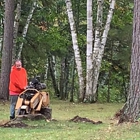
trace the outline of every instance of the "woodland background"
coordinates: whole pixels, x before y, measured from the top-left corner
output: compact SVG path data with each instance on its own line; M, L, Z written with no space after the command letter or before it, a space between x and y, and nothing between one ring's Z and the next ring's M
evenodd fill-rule
M47 88L51 95L51 96L56 97L62 100L77 101L79 100L79 87L78 76L76 66L71 33L70 25L67 12L66 1L60 0L54 0L50 1L44 0L39 0L35 1L31 0L16 0L14 6L15 21L13 22L18 24L17 32L14 28L14 38L13 45L15 46L12 55L12 64L15 59L20 57L23 63L23 66L27 69L29 81L32 77L40 75L41 81L47 83ZM130 64L130 59L132 40L132 31L133 5L133 1L129 0L118 0L115 5L111 23L105 46L104 54L102 59L97 88L96 95L96 102L126 102L127 96L129 86ZM87 2L83 0L71 0L72 4L72 9L74 18L79 50L81 58L82 66L83 76L86 80L86 62L87 54L86 56L87 34L87 17L86 12L87 6ZM3 53L4 19L4 3L2 0L0 3L0 50L1 56L0 60L2 60ZM102 31L106 21L109 9L110 1L104 0L102 7L103 8L102 21L102 25L100 29ZM92 13L93 21L93 36L95 35L96 25L97 9L98 5L97 1L93 0L93 15ZM20 5L19 9L20 13L19 20L16 16L18 12L17 7ZM2 92L0 97L3 97ZM7 98L7 96L3 98Z

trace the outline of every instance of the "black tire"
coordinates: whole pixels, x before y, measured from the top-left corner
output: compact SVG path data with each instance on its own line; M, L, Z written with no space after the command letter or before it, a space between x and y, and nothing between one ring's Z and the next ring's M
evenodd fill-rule
M19 115L25 115L26 114L26 110L21 109L19 113Z
M52 118L52 109L48 108L41 108L41 109L40 113L44 115L46 118L46 119L51 120Z

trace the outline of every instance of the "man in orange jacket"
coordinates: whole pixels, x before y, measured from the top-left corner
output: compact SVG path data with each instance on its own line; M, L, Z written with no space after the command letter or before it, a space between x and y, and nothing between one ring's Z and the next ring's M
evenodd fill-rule
M9 90L10 98L10 103L11 101L10 108L10 119L14 119L15 117L15 108L18 97L18 95L26 89L27 85L27 73L25 69L25 68L22 67L22 64L20 60L16 60L15 64L14 65L13 67L12 65L10 76Z

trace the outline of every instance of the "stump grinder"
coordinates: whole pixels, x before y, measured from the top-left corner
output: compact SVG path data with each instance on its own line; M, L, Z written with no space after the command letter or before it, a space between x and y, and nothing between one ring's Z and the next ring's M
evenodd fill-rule
M19 95L16 105L16 109L17 115L26 115L30 114L34 115L37 114L41 114L45 116L47 120L48 119L51 119L51 110L49 106L50 102L49 93L45 91L41 91L44 89L46 89L46 84L39 82L40 81L36 78L34 78L29 84L29 85L26 90L25 90Z

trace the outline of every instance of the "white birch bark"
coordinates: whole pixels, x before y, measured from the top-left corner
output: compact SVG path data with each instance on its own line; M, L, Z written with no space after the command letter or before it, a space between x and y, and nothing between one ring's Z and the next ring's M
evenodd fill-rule
M3 38L3 32L1 32L0 37L0 53L2 50ZM3 18L1 18L0 21L1 29L5 28L3 26Z
M29 12L29 15L28 15L26 23L22 33L23 42L20 44L19 49L17 56L17 59L20 59L23 46L24 43L23 43L27 33L30 22L33 15L35 9L37 5L37 0L35 0L33 3L33 4Z
M87 43L86 58L86 91L84 100L89 98L92 94L92 87L93 83L92 78L92 73L93 65L92 61L93 61L92 57L93 43L93 26L92 22L93 24L92 9L92 0L87 0Z
M47 82L48 76L48 71L49 67L47 66L49 66L48 61L48 57L46 60L45 70L45 74L44 78Z
M94 65L93 73L94 71L93 76L94 78L93 79L94 83L93 81L93 96L97 95L96 94L98 81L99 73L101 65L102 58L103 56L104 50L106 43L107 38L109 30L110 30L110 26L113 14L113 12L115 5L115 1L117 0L111 0L110 3L110 8L108 14L106 23L103 33L101 40L101 42L99 46L97 47L99 47L99 51L96 51L95 55L94 53L94 59L93 57L94 61L93 65Z
M110 7L108 14L106 23L104 31L102 36L101 45L101 50L99 54L99 60L102 60L102 56L104 52L104 48L106 44L108 33L110 29L110 26L113 15L114 7L115 9L115 4L116 0L111 0Z
M0 53L2 50L2 46L3 38L4 37L0 36Z
M98 6L97 11L97 13L96 26L95 33L94 46L93 55L93 59L96 59L98 55L100 47L98 46L101 46L101 33L102 23L103 9L103 1L105 0L98 0L97 3Z
M12 56L12 65L14 63L16 56L16 41L18 32L19 24L21 13L21 6L22 0L18 0L17 3L16 12L14 24L14 34L13 43Z
M103 1L105 0L98 0L97 3L98 6L97 11L96 23L95 36L94 42L93 57L93 74L92 72L93 76L93 85L92 89L93 87L92 92L93 96L92 100L94 100L95 102L96 98L95 96L94 96L97 90L98 78L99 72L98 74L99 70L97 69L98 65L97 67L98 63L98 57L101 45L101 33L102 35L101 31L102 25L103 9Z
M58 77L55 75L57 75L56 72L56 63L57 65L56 60L56 58L53 54L52 59L52 61L54 65L54 71L55 79Z
M82 64L80 55L79 48L78 44L76 31L75 26L74 18L73 16L72 5L71 0L65 0L66 5L67 9L67 12L70 25L71 33L72 37L73 47L75 58L75 59L77 70L79 81L79 100L83 101L84 89L84 81L82 69Z

